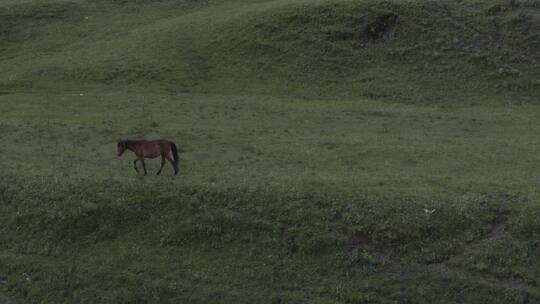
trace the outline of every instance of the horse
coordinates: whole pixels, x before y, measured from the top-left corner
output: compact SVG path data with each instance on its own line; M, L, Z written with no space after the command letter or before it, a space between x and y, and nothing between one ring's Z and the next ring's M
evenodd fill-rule
M155 158L161 155L161 166L156 175L160 174L164 166L166 159L170 162L174 170L174 175L177 175L179 170L178 167L179 161L177 148L174 142L163 139L159 140L154 140L150 141L144 140L119 140L117 144L118 152L118 156L120 156L127 150L132 151L137 157L133 162L135 170L138 174L137 161L141 161L144 171L144 175L147 175L147 171L145 165L144 158Z

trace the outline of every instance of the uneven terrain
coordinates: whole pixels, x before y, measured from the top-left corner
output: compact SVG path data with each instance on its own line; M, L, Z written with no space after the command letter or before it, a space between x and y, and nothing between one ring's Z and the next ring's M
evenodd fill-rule
M540 153L540 124L540 1L483 0L451 1L310 1L231 1L58 0L30 1L0 0L0 252L0 293L24 303L540 303ZM161 176L154 176L160 161L147 161L150 175L142 178L133 170L133 155L115 156L118 138L168 138L175 141L181 149L181 172L176 178L167 166Z

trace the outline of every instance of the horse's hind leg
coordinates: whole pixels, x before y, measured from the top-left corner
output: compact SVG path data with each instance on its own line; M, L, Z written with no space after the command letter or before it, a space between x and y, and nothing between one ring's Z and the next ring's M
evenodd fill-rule
M135 171L138 173L138 171L137 164L136 164L139 159L138 158L134 160L134 163L133 161Z
M174 170L174 174L177 175L178 171L178 167L174 160L170 157L168 156L166 157L167 159L171 164Z
M161 164L160 168L157 173L156 175L159 175L161 172L164 166L165 162L165 158L162 154L161 159Z

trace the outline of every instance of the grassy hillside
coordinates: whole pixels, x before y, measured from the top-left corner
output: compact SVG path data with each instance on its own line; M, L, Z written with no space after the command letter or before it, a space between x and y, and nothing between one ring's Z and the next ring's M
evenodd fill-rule
M2 24L2 59L3 71L0 81L5 90L100 88L115 90L121 87L161 88L175 92L245 92L307 97L358 96L415 102L456 102L480 92L491 97L524 91L539 94L539 40L540 25L537 2L448 2L392 1L313 1L283 1L71 1L3 2Z
M0 191L0 302L8 297L19 303L524 303L540 303L540 235L539 156L540 73L540 1L318 1L167 1L120 0L24 1L0 0ZM153 176L160 161L148 161L149 177L138 176L132 168L133 155L115 157L117 138L172 138L181 148L181 174L174 179L169 166L161 176Z

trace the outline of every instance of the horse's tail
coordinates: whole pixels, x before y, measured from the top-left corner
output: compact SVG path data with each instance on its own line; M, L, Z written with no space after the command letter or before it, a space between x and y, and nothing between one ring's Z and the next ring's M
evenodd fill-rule
M177 147L174 142L170 141L171 148L174 160L175 173L179 172L178 171L178 163L179 159Z

